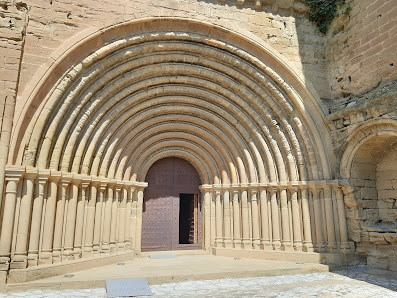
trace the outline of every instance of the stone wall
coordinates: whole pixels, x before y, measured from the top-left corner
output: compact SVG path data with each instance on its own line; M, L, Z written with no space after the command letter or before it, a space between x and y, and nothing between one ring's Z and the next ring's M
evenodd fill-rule
M327 59L329 60L329 78L331 98L336 99L362 95L380 85L381 86L397 79L397 57L395 54L395 46L397 35L397 7L394 0L347 0L352 9L349 17L342 16L335 20L328 34Z
M26 4L18 1L15 4L11 1L0 1L0 92L0 182L0 206L3 191L4 171L6 164L13 123L16 99L19 86L19 80L21 69L21 63L26 32L26 28L28 20Z
M322 97L328 97L328 90L324 70L326 61L324 54L324 38L308 19L306 13L307 7L299 1L268 1L264 1L259 11L255 7L254 2L248 1L242 6L237 6L235 1L223 3L216 0L188 0L144 1L140 0L128 1L119 0L115 1L84 1L84 5L70 0L55 1L31 0L26 2L29 8L29 26L26 38L20 83L20 94L31 81L37 71L43 64L52 62L54 51L69 39L77 36L83 32L92 32L120 22L149 17L183 17L202 20L231 28L244 34L250 34L264 41L283 55L282 59L289 62L307 82L312 82ZM23 106L24 98L20 97L17 110Z

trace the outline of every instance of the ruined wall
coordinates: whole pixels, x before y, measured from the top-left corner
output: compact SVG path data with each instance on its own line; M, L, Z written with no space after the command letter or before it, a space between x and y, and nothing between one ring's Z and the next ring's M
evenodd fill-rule
M346 2L350 5L352 9L349 16L342 16L335 20L328 33L327 57L329 61L329 78L331 98L336 99L362 95L378 86L381 86L397 79L397 56L395 53L395 47L397 36L397 6L394 0L350 0Z

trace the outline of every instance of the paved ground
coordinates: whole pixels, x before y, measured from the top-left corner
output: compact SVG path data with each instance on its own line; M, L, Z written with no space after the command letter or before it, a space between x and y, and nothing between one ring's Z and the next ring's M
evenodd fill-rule
M152 285L151 288L154 297L275 297L361 297L397 297L397 276L378 276L370 274L365 271L365 267L355 267L347 270L330 273L317 273L279 276L271 276L252 278L228 279L222 279L202 281L191 281L158 285ZM65 290L30 290L22 292L15 292L4 294L0 294L0 298L7 297L27 297L31 298L46 297L106 297L106 292L105 288L93 288L95 289Z
M56 276L19 284L7 284L7 291L16 291L28 289L50 288L54 290L60 289L93 288L98 288L105 287L106 280L141 278L146 278L150 285L198 280L211 280L229 278L239 278L280 275L293 274L304 274L316 272L329 272L328 265L298 262L273 261L257 259L227 257L210 255L202 251L187 255L183 250L176 258L155 259L149 258L149 254L131 260L86 270L74 272L70 272L73 276L68 278L63 275ZM166 256L171 253L161 253L156 255Z

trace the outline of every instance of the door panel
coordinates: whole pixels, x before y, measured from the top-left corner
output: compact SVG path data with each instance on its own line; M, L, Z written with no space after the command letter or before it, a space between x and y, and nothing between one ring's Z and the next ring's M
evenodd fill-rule
M142 222L142 251L167 250L194 248L201 247L200 243L201 237L197 236L197 245L185 244L179 244L179 224L180 194L184 193L195 194L198 196L199 192L198 188L201 183L198 173L190 163L182 159L171 157L156 161L149 170L145 180L149 184L144 193L144 206ZM198 209L197 221L195 225L200 226L201 217L199 207ZM198 235L201 230L198 229Z

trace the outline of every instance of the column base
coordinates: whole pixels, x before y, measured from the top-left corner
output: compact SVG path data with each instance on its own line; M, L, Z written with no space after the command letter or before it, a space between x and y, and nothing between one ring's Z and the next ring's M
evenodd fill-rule
M30 267L34 267L38 265L38 254L31 254L33 255L28 255L28 268Z
M74 260L74 251L70 248L66 249L65 249L62 254L62 260Z
M38 261L38 265L46 265L51 264L53 263L52 259L53 255L52 257L52 252L42 252Z
M242 248L245 249L252 249L252 244L250 240L244 240L243 238L242 243Z
M227 248L232 248L232 243L231 239L228 239L224 241L224 247Z
M23 269L27 268L27 260L22 260L24 261L12 261L10 264L10 269Z
M241 245L241 240L239 239L235 239L233 242L233 247L236 248L241 248L242 244Z
M52 262L54 263L58 263L62 261L61 254L61 250L55 250L57 251L53 251Z
M272 244L273 250L280 251L281 249L281 242L278 240L274 240Z
M256 239L252 241L253 250L254 249L258 250L262 248L261 247L260 240L259 239Z
M326 252L326 247L324 246L318 246L316 247L315 248L315 252L323 253Z
M0 270L0 290L2 293L5 289L6 284L7 280L7 271Z
M327 251L331 253L339 251L338 250L336 243L337 242L331 242L327 244Z
M292 245L291 241L287 240L289 241L282 241L281 246L281 250L284 251L293 251L294 249Z
M301 241L297 242L294 242L294 245L293 246L295 251L301 251L303 250L303 246Z
M260 246L262 250L266 250L268 251L273 250L273 248L271 244L269 243L271 242L267 242L265 243L261 243L261 246Z
M309 244L303 244L303 251L306 252L314 252L314 249L312 244L311 243Z
M82 258L90 258L94 256L94 252L92 251L87 251L82 253Z
M0 257L0 271L7 271L9 269L9 265L10 259L9 257Z
M215 241L215 247L223 247L223 240L217 239Z

